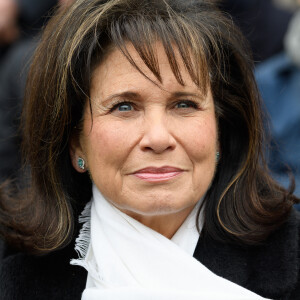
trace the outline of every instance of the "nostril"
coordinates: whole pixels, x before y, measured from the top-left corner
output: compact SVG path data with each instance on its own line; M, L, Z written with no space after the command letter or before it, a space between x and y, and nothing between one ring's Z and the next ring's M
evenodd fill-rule
M171 145L167 147L161 147L160 149L157 147L153 147L155 148L148 146L143 148L144 151L151 151L160 152L168 150L171 150L175 147L172 147Z
M140 142L140 146L143 151L152 151L156 153L161 153L165 151L169 151L174 149L176 146L176 142L174 138L170 135L165 137L164 138L156 136L157 137L152 138L148 136L144 136L142 140Z

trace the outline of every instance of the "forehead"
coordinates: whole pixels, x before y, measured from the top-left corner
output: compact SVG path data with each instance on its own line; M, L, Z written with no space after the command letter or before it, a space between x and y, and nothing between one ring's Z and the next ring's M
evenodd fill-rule
M115 89L142 89L149 86L154 89L159 88L166 91L175 89L186 90L192 89L202 93L197 85L193 81L190 76L176 47L173 48L177 65L184 84L181 84L174 75L174 69L171 65L162 43L157 42L152 45L154 50L153 53L155 57L152 61L155 66L153 68L158 70L160 78L152 72L132 45L129 43L126 44L127 55L131 58L126 57L120 50L115 47L111 51L106 57L95 69L92 75L91 88L91 94L105 95L112 92L122 92Z

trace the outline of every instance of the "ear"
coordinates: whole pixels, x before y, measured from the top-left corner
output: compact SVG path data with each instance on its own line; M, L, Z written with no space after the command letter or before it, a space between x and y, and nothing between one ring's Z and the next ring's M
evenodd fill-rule
M72 164L75 170L80 173L83 173L87 171L87 166L85 156L83 152L82 148L80 144L79 137L78 135L72 134L72 135L69 142L69 150L71 161ZM82 160L86 163L84 163L84 168L80 167ZM81 158L81 162L80 160Z

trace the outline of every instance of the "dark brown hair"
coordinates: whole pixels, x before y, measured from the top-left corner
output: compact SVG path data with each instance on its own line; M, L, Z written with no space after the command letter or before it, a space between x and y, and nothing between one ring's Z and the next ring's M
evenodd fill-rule
M184 85L173 49L178 49L185 66L193 81L205 92L209 84L214 98L219 129L219 139L221 156L213 182L205 197L205 223L203 234L222 241L233 241L245 244L254 244L262 241L285 221L296 198L276 184L271 178L263 158L263 144L264 138L259 95L253 75L251 58L241 35L228 18L216 8L212 1L180 0L78 0L67 10L58 12L46 27L40 44L35 53L28 80L24 110L23 129L25 162L30 166L31 174L28 189L22 191L19 197L10 198L1 189L1 232L7 239L29 251L46 252L65 246L73 238L77 215L91 196L91 181L88 175L77 173L71 165L68 146L70 137L79 130L84 106L89 99L91 73L111 47L120 49L130 62L138 69L126 48L129 42L133 45L144 62L158 80L162 80L158 66L153 42L158 40L163 44L171 67L178 82Z

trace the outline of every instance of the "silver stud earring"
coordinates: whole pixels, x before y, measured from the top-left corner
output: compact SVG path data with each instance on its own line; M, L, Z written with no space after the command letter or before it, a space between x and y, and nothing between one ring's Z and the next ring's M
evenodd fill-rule
M216 153L216 162L218 162L220 157L220 154L218 150Z
M85 162L83 158L79 157L78 156L77 163L78 167L83 170L85 170Z

